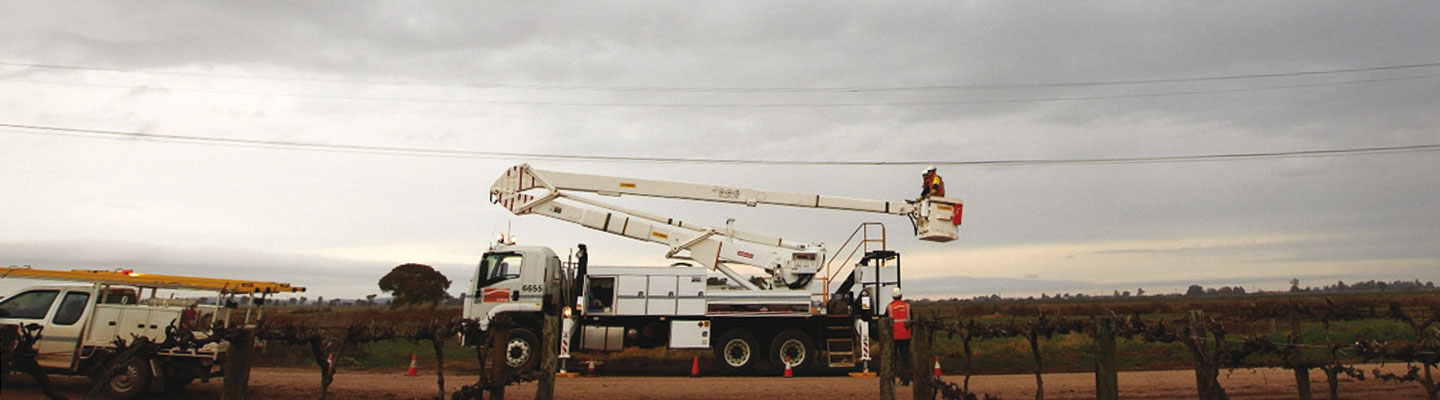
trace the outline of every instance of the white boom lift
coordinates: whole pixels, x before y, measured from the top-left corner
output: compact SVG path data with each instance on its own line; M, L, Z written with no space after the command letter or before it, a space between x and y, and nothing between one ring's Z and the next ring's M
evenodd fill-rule
M821 267L826 255L824 248L815 243L797 243L770 236L734 230L728 226L722 229L685 223L679 220L623 208L583 197L573 196L570 192L583 192L616 197L626 195L741 204L752 207L763 204L890 214L909 217L919 239L941 243L956 240L963 204L959 199L930 197L914 201L894 202L753 189L536 170L525 163L508 169L491 187L491 201L504 207L516 215L536 214L635 239L668 245L667 258L690 260L726 275L730 280L748 289L759 289L730 268L726 264L750 265L763 269L791 290L806 287Z
M846 276L843 269L821 273L827 262L827 250L821 245L735 230L730 220L724 228L708 227L600 202L578 194L625 195L758 206L762 204L864 212L904 216L911 221L920 240L947 242L956 239L962 208L961 200L934 196L911 201L877 201L797 193L536 170L525 164L509 168L491 185L490 200L517 215L538 214L617 235L668 246L667 258L689 261L700 266L664 268L588 266L587 249L582 243L572 270L549 247L517 245L503 238L483 254L469 289L473 295L464 303L463 316L477 320L483 330L494 316L507 315L515 322L505 343L505 364L523 370L534 368L539 329L548 304L575 301L563 306L560 359L568 358L571 345L584 351L616 351L628 348L712 349L725 372L741 374L788 367L800 372L821 368L852 368L867 365L869 329L880 309L876 294L900 284L900 260L897 252L884 249L882 224L880 250L866 251ZM770 275L758 285L731 269L734 264L761 268ZM726 275L729 285L707 280L711 269ZM845 281L831 288L830 279L843 277ZM862 224L868 244L870 224Z

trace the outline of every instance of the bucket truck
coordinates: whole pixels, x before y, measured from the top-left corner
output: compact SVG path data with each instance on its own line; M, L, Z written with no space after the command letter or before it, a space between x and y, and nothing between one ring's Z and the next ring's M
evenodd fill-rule
M468 291L472 294L464 305L464 317L478 320L482 328L496 315L507 314L520 326L510 331L505 350L507 365L519 369L533 368L543 299L554 292L569 305L563 309L562 352L572 346L588 351L616 351L628 347L667 347L673 349L712 349L722 369L739 374L786 367L801 373L822 368L853 368L868 360L868 328L883 305L875 294L900 286L900 256L884 248L884 225L869 223L856 230L866 235L851 252L866 250L854 264L828 268L834 261L822 245L733 229L732 221L718 228L612 205L580 194L648 197L737 204L748 206L769 205L889 214L908 218L918 239L943 243L956 239L963 209L959 198L927 197L911 201L881 201L733 187L537 170L524 163L507 169L491 186L490 201L517 215L541 215L616 235L667 246L666 258L678 261L670 267L591 267L583 243L576 263L563 263L555 251L546 247L517 245L503 237L483 255ZM752 267L764 272L763 279L753 282L737 268ZM709 279L711 270L725 277L723 285ZM880 239L868 238L878 225Z

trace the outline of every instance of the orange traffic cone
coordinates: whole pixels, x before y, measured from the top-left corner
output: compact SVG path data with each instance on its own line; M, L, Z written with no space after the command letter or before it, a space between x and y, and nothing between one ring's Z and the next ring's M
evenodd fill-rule
M410 365L408 370L405 376L418 376L417 365L417 359L416 355L412 352L412 357Z
M329 353L327 356L327 364L329 367L329 372L333 375L336 370L335 358L333 353Z
M788 378L793 377L792 369L790 363L790 359L787 357L784 362L785 366L783 377Z
M692 365L690 377L700 377L700 373L698 360L698 356L695 356Z
M592 377L596 376L595 363L593 356L588 359L587 365L587 371L585 376Z
M935 377L940 377L942 376L942 372L938 356L935 357L934 369L933 373Z

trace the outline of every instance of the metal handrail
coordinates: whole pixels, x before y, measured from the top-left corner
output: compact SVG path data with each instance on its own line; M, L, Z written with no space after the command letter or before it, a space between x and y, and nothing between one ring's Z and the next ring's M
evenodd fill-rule
M868 222L860 224L857 228L837 250L836 254L842 253L853 241L855 245L847 255L841 265L831 272L831 266L838 257L830 258L825 265L825 273L823 284L822 303L828 302L830 293L830 282L836 277L846 270L845 266L849 265L857 251L863 254L870 251L871 243L879 242L879 250L887 250L886 240L887 232L884 224L877 222ZM880 228L879 238L870 238L870 226L876 226ZM855 241L858 235L862 239Z

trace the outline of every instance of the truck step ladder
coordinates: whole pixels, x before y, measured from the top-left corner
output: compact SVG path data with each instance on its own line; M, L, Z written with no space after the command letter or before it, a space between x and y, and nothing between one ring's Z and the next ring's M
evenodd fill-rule
M855 346L855 334L854 327L850 326L851 321L847 319L837 318L827 323L824 331L827 354L827 365L832 368L851 368L856 366L858 361Z

